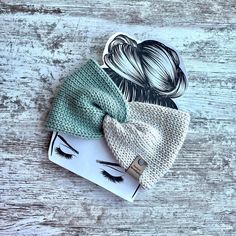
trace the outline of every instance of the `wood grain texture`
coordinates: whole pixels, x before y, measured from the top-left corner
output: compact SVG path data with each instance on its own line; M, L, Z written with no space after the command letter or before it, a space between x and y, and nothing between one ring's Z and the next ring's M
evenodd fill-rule
M236 196L235 192L236 174L235 150L236 146L236 87L236 9L234 0L200 1L177 0L173 1L132 1L124 0L110 1L106 0L86 1L73 0L65 1L26 1L0 1L0 109L1 123L0 162L1 170L0 205L0 235L117 235L122 236L133 235L137 236L152 235L236 235ZM187 139L175 164L165 177L151 190L138 195L137 200L133 203L126 202L98 186L63 169L50 162L47 157L47 151L50 135L43 127L56 88L67 74L91 57L101 62L101 54L107 39L115 32L124 32L141 40L153 38L163 40L177 48L183 56L189 77L190 85L184 96L176 100L180 108L191 113L191 124Z

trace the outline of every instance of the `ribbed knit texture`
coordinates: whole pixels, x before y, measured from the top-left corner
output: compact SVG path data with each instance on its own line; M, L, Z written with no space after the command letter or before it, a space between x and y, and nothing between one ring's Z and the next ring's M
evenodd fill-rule
M136 102L131 102L129 105L130 110L129 123L121 123L115 119L107 115L104 120L103 124L103 128L106 142L115 157L126 170L137 156L141 156L148 164L148 165L140 177L139 181L142 186L147 189L151 188L158 180L161 177L166 173L173 163L184 141L188 129L190 118L190 114L173 109L161 106Z
M105 114L108 114L121 122L127 121L128 111L128 102L123 97L119 89L106 73L94 60L91 59L72 74L66 78L58 93L54 99L52 107L47 120L46 127L49 129L80 136L86 138L97 138L102 137L102 131L101 127Z
M190 118L189 114L181 111L152 104L134 102L128 103L118 88L112 80L100 66L94 60L90 60L65 80L53 102L52 108L49 114L46 127L51 130L64 132L86 138L98 138L104 136L108 146L122 167L128 169L131 164L137 156L141 156L148 164L144 171L139 179L140 184L146 189L151 188L166 171L170 168L176 157L184 141L188 127Z

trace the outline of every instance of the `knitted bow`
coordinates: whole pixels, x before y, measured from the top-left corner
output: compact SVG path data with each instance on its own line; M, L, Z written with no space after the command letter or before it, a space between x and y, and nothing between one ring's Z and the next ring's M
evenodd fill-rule
M48 129L71 134L86 138L98 138L104 136L108 146L122 167L135 177L139 179L140 184L145 188L151 188L157 181L171 166L184 141L188 127L190 118L189 114L181 111L156 105L136 102L128 102L115 84L102 68L94 61L90 59L86 64L81 67L65 80L53 102L52 108L49 114L46 126ZM139 159L143 162L138 164Z

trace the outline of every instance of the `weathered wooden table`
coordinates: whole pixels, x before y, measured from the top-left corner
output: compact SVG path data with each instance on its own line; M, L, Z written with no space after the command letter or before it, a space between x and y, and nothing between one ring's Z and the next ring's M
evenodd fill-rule
M13 1L0 1L0 65L1 123L0 134L1 138L0 149L1 181L0 204L0 235L133 235L137 236L152 235L236 235L236 200L235 191L236 173L235 148L236 137L235 133L236 123L235 119L236 103L236 16L235 1L179 1L131 1L125 0L71 1L29 1L25 0ZM98 186L59 167L49 161L47 155L50 134L44 129L44 122L56 88L66 75L91 56L101 62L101 55L106 40L117 31L125 32L141 40L148 38L161 39L172 44L183 56L189 77L189 90L176 102L182 109L191 113L191 124L187 139L181 152L171 171L151 190L138 195L134 203L126 202Z

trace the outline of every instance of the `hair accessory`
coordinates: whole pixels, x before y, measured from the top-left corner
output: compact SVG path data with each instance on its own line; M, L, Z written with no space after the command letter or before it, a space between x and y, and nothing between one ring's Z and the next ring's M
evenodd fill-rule
M121 93L119 89L106 73L94 60L90 59L86 64L67 78L55 98L48 119L46 126L48 129L71 134L86 138L98 138L104 136L109 148L122 167L126 169L128 173L139 179L140 184L145 188L151 188L167 171L171 166L175 159L184 141L187 131L190 119L189 114L181 111L152 104L136 102L128 102Z
M49 114L48 121L46 126L50 129L59 131L87 138L98 138L103 136L102 129L102 124L104 116L108 114L121 122L126 122L128 114L128 102L123 97L120 91L115 84L94 60L90 59L85 65L65 79L63 86L59 90L57 95L54 100L52 108Z

